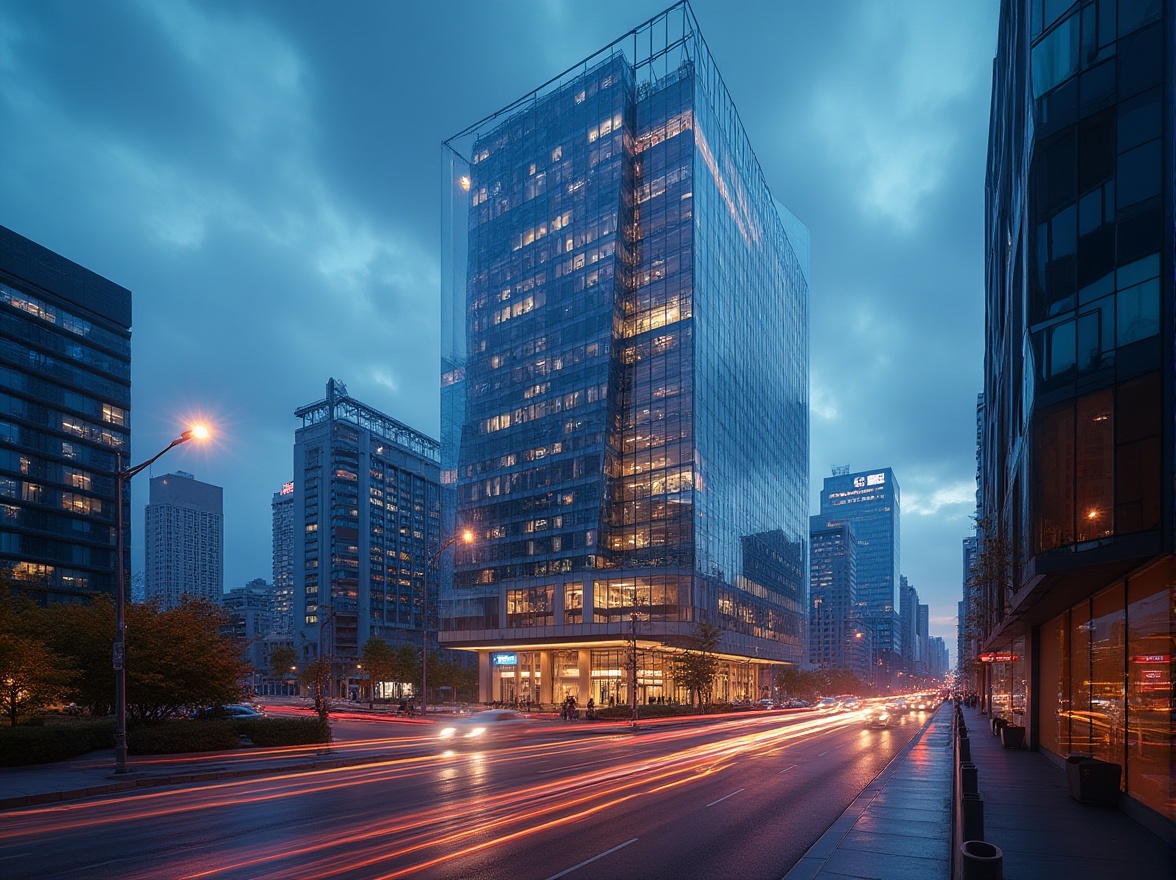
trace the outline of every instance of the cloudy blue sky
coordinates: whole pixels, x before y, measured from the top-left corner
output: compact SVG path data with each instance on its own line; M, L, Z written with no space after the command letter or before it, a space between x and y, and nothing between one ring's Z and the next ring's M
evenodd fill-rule
M150 457L195 414L206 414L219 429L215 444L174 450L153 472L181 469L225 489L227 589L271 574L270 500L291 475L295 408L321 398L329 376L343 380L353 396L433 436L439 436L440 143L662 11L669 0L383 0L102 0L0 0L0 223L133 291L133 458ZM931 630L954 648L962 548L974 504L975 398L983 377L983 183L997 0L694 0L693 9L773 191L811 230L811 511L831 467L893 468L902 490L902 570L930 606ZM135 568L140 568L146 481L135 484Z

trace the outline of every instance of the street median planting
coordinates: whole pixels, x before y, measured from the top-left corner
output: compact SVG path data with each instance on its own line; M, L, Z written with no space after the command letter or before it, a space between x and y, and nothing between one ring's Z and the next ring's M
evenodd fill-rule
M135 724L128 731L128 753L137 755L160 754L177 754L235 749L240 747L240 736L235 725L229 722L179 719L171 719L152 723Z
M28 725L0 728L0 766L12 767L33 765L65 760L97 750L114 747L115 725L113 719L100 719L73 722L68 724Z
M235 728L255 746L264 747L316 744L329 742L330 736L329 724L316 717L281 718L272 717L256 719L245 719L234 722Z

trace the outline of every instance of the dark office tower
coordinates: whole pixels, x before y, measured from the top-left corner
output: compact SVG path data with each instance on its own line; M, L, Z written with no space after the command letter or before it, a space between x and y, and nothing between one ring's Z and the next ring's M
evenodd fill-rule
M722 629L725 666L715 694L728 697L759 692L771 664L803 660L807 461L807 230L772 199L734 107L687 5L679 4L444 145L445 174L442 387L444 468L455 494L458 524L475 530L475 544L458 548L445 641L481 655L484 698L630 698L633 688L623 672L629 638L641 643L639 698L686 696L673 685L664 644L680 644L704 621Z
M900 576L899 589L899 607L901 654L904 671L913 672L915 668L917 648L916 636L917 624L917 614L919 595L916 589L908 584L907 576Z
M303 421L294 438L293 518L295 539L293 572L294 640L302 663L320 656L332 664L331 695L346 697L359 675L355 665L368 638L376 636L393 645L408 644L419 649L422 643L422 617L426 600L437 596L436 573L429 560L439 547L441 522L438 442L351 398L343 384L331 378L326 387L326 398L298 409L294 414Z
M0 510L0 564L10 569L17 586L41 603L86 601L95 593L115 594L116 454L122 452L125 466L129 450L131 292L0 226ZM129 492L124 503L124 523L130 523ZM126 571L130 567L129 539L123 562Z
M993 84L986 198L986 314L982 510L976 560L987 577L981 594L982 651L995 661L984 665L995 711L1022 710L1031 744L1060 756L1080 751L1121 765L1121 787L1133 812L1172 819L1173 604L1174 316L1173 286L1176 5L1173 0L1061 3L1003 2Z
M876 673L880 676L875 683L880 683L900 668L902 654L901 629L896 598L900 567L900 489L890 468L856 473L838 473L825 479L820 498L820 516L830 521L843 521L852 523L857 540L857 601L861 604L864 621L873 630Z
M864 680L870 675L872 634L864 626L857 603L856 590L856 541L852 525L846 522L830 521L820 516L810 517L810 563L808 659L811 665L821 669L850 670Z
M293 631L293 606L295 550L294 531L294 482L284 483L281 490L273 495L271 504L272 516L272 570L274 597L274 633L288 637Z

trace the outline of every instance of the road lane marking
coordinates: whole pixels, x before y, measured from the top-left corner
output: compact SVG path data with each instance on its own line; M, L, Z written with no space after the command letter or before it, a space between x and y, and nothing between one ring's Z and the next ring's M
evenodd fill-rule
M793 764L777 772L782 773L789 772L792 768L793 769L799 765Z
M710 803L706 804L706 807L710 807L723 801L745 790L745 788L741 788L729 794Z
M582 867L611 854L637 841L637 838L633 838L608 850L590 858L550 877L546 880L557 880L577 870Z

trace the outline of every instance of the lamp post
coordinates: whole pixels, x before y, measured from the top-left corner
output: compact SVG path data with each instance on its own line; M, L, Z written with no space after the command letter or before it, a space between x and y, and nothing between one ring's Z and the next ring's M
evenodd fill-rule
M140 464L123 469L121 451L116 452L116 593L115 598L116 620L116 638L113 646L112 659L115 675L116 703L115 774L127 773L125 649L125 590L123 498L126 483L173 448L193 439L204 440L209 436L209 430L204 425L197 425L185 431L157 454Z
M426 571L426 578L423 588L422 641L422 683L421 704L422 718L426 717L427 707L427 662L429 611L429 585L437 563L445 551L456 544L459 540L467 545L473 543L474 539L473 531L465 529L443 542L439 549L430 557Z

